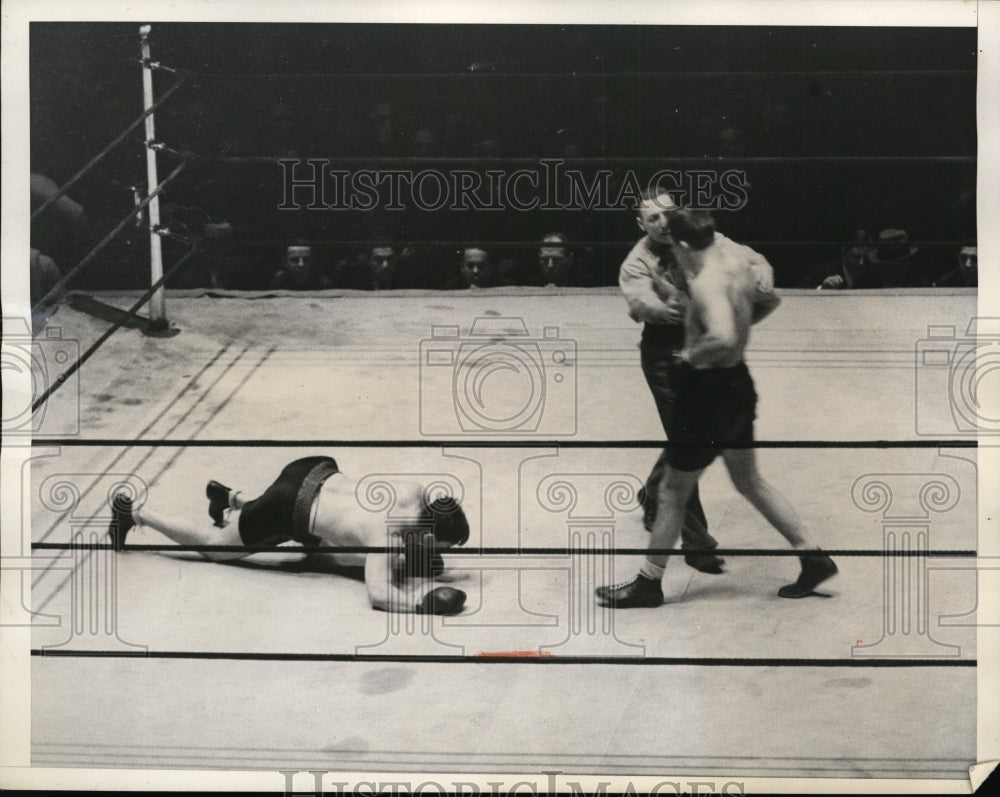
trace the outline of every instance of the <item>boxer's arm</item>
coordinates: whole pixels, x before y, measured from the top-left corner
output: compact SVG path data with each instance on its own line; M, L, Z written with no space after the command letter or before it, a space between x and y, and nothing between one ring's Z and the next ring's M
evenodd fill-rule
M757 289L758 293L773 293L774 287L773 268L764 256L747 246L741 245L747 261L757 280Z
M457 570L452 568L448 568L446 563L445 570L435 575L433 580L444 583L448 583L467 580L472 576L468 571Z
M409 594L397 586L394 580L394 570L392 563L398 553L380 554L371 553L366 556L364 569L366 586L370 603L373 608L391 612L412 613L416 611L416 605L419 599L417 594Z
M755 299L751 323L755 324L767 317L775 309L780 305L782 299L772 292L768 294L756 294Z
M780 304L781 300L774 292L774 277L773 268L764 256L749 246L729 242L737 246L753 273L755 280L754 307L751 323L755 324L767 317Z

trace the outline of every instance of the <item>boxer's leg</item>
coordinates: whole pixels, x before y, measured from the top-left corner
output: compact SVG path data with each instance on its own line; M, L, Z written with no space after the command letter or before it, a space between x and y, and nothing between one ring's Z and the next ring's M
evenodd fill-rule
M669 430L676 399L671 373L674 356L673 352L656 352L647 347L641 351L641 361L644 375L654 399L665 434ZM696 484L687 503L681 534L681 548L705 551L718 548L718 542L708 531L707 519L700 501L700 496ZM655 521L660 491L658 487L667 466L667 449L664 449L647 478L642 497L644 527L651 532ZM711 553L693 553L685 555L685 563L702 572L713 574L723 574L724 559Z
M781 597L798 598L811 594L814 588L837 573L837 567L830 557L820 552L818 546L809 538L792 504L778 491L763 478L758 469L754 449L725 450L723 456L735 487L771 524L796 550L811 551L800 556L801 572L797 582L782 587L779 591Z
M138 508L133 508L130 500L120 494L113 500L113 520L109 530L117 550L123 549L128 532L135 526L146 527L159 532L180 545L191 546L237 546L242 548L244 544L240 537L237 524L232 524L220 529L199 526L186 520L159 513L145 505ZM234 552L200 551L201 555L213 561L225 561L243 558L250 555L250 551L243 550Z

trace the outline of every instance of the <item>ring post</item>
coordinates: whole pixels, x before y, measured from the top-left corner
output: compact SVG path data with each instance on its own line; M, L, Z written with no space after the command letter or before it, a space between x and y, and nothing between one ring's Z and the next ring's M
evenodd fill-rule
M159 196L154 196L148 205L148 213L150 229L150 248L151 284L155 284L163 275L162 249L161 240L157 230L160 224ZM151 25L142 25L139 32L143 75L143 95L144 111L149 111L153 104L153 69L150 56L149 36L151 29ZM152 193L158 184L156 151L153 147L155 140L154 114L150 113L145 120L145 133L147 176L147 193ZM166 318L164 290L162 285L151 297L149 305L150 327L154 329L165 329L169 326Z

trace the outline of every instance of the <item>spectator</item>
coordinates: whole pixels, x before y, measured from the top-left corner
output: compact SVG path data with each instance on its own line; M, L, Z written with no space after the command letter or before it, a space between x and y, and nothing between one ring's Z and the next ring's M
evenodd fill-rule
M479 246L470 246L462 250L459 263L459 273L443 280L443 288L449 290L475 288L484 288L524 284L522 263L517 256L511 255L495 259L491 253Z
M198 245L201 249L170 282L170 288L193 288L202 287L223 288L230 287L238 267L229 245L233 237L233 226L227 221L213 221L206 211L196 206L184 206L174 203L165 203L161 210L161 225L174 235L167 236L164 242L166 264L181 256L192 246Z
M462 250L458 275L449 280L445 287L449 289L461 289L468 288L472 289L492 287L498 285L497 271L490 253L480 247L468 247Z
M373 246L368 254L367 262L370 279L373 290L384 290L391 289L396 286L398 266L400 261L400 253L391 246Z
M349 256L338 259L333 267L333 286L340 289L361 290L372 290L368 262L368 253L360 249Z
M874 265L878 287L887 288L914 287L927 287L931 283L922 275L917 256L919 251L918 247L910 245L906 230L894 228L886 228L879 233L874 250L869 256Z
M800 286L828 290L915 287L927 287L931 283L923 276L917 256L919 248L910 244L906 230L888 227L880 232L873 243L865 230L855 230L853 244L841 250L840 264L821 264Z
M283 267L273 275L269 285L269 289L304 290L320 290L332 287L329 279L318 271L315 266L312 247L300 242L287 247Z
M335 281L337 287L358 290L390 290L399 288L422 287L416 275L411 273L409 251L390 244L376 244L366 251L357 252L353 257L340 260L335 267L336 276Z
M546 287L588 287L595 284L593 272L593 260L588 251L574 249L567 234L554 232L544 236L538 251L538 273L535 282Z
M31 221L30 246L59 262L74 264L81 259L89 230L87 214L82 206L66 194L56 199L36 218ZM59 187L52 179L33 172L30 176L30 207L33 212L59 193Z
M500 286L522 286L532 284L532 273L533 269L529 268L525 259L518 251L509 251L496 258L496 284Z
M210 287L222 289L231 287L238 282L240 273L245 265L244 260L234 251L232 244L234 233L232 225L225 221L209 221L202 226L202 238L203 250L201 256L205 261Z
M969 245L961 248L958 254L958 267L938 277L933 284L937 287L978 287L978 258L976 245Z
M873 251L870 234L861 228L854 232L852 245L841 248L839 260L822 263L815 267L807 277L800 283L799 287L827 290L856 289L863 289L880 287L871 257Z

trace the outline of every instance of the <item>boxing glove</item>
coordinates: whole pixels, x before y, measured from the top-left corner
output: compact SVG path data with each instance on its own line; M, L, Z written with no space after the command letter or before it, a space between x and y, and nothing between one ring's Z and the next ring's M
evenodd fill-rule
M464 606L466 595L463 591L449 587L437 587L424 595L414 608L417 614L435 614L442 615L455 614L461 611Z

